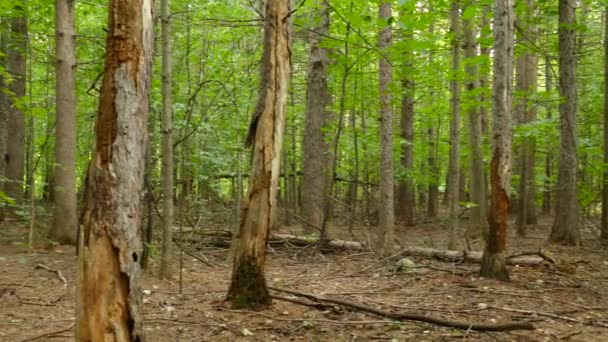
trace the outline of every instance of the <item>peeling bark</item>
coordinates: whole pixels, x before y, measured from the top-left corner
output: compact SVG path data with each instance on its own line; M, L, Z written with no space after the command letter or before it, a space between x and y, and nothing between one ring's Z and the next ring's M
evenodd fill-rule
M147 135L148 103L153 43L152 11L153 5L151 0L111 0L109 10L109 29L106 45L106 60L96 127L96 142L88 172L81 223L77 299L77 329L76 340L81 341L143 341L141 296L139 288L140 260L142 252L141 232L143 182Z
M514 0L495 0L494 17L494 46L495 54L493 74L493 126L492 157L490 173L491 187L489 218L489 232L482 259L480 275L505 281L509 280L509 275L506 266L506 247L510 200L511 156L512 134L511 114L512 98L513 50L514 18Z
M245 201L239 234L235 238L237 242L235 250L231 281L226 300L234 307L261 308L271 305L271 300L266 284L264 272L268 237L275 208L280 169L280 162L290 70L289 30L288 19L290 12L290 0L268 0L266 7L264 46L261 71L262 75L261 79L258 102L250 126L247 141L253 148L249 192Z

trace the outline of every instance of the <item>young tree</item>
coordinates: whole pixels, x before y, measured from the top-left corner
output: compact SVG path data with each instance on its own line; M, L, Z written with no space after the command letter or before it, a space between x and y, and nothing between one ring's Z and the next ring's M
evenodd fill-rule
M7 64L7 70L13 79L8 88L11 93L11 98L7 121L7 140L6 163L6 177L8 182L5 187L5 191L7 195L17 200L21 200L23 196L24 162L25 158L25 117L20 100L26 95L26 71L28 34L25 10L21 5L14 8L19 15L10 19L11 35L8 43Z
M478 236L485 232L487 228L487 200L485 182L485 178L482 143L483 136L482 127L482 120L478 104L478 93L479 83L478 68L476 59L477 55L476 30L474 28L474 22L473 18L467 18L463 20L466 84L467 108L469 122L469 135L471 148L470 175L471 201L477 204L471 210L471 223L468 230L468 234L472 236ZM463 10L464 11L471 6L474 6L473 2L469 0Z
M520 236L525 236L526 232L526 224L531 223L536 223L535 188L535 141L534 137L525 136L520 149L520 168L519 173L520 177L519 194L517 217L517 231ZM536 109L533 99L536 92L537 80L537 57L527 47L517 60L516 71L517 78L516 83L517 91L522 94L516 106L516 111L521 124L528 124L536 120ZM534 44L536 34L536 30L533 23L534 17L534 4L533 0L524 1L525 13L518 21L522 32L521 39L525 39Z
M506 246L509 215L510 195L511 160L512 131L511 116L512 92L513 52L514 18L514 0L495 0L494 15L494 55L493 78L493 132L491 169L490 173L491 189L489 217L489 232L482 259L480 272L482 276L505 281L509 281L509 275L506 266Z
M95 132L96 139L88 172L81 223L77 299L77 341L142 341L142 307L139 287L140 261L142 246L140 230L142 215L142 195L146 146L150 80L153 43L153 0L111 0L109 4L109 27L106 45L106 59Z
M379 195L380 197L378 215L379 213L379 226L376 233L375 249L377 253L389 254L392 253L394 228L394 199L393 176L393 167L392 152L393 148L392 137L392 117L391 96L389 87L392 81L392 67L386 55L387 51L391 44L391 27L390 23L391 13L391 1L381 0L379 10L379 18L385 26L381 30L379 34L379 49L382 54L379 60L379 84L380 106L380 143L381 149L380 156Z
M76 66L75 49L74 0L56 0L55 6L56 46L56 123L54 200L55 206L53 225L49 234L50 239L64 244L76 244L77 227L78 223L77 214L76 177L76 105L75 70Z
M455 248L455 234L458 223L459 191L460 171L459 161L460 157L460 86L458 80L458 75L460 68L460 15L459 0L452 0L451 5L450 32L452 36L451 46L452 52L452 75L450 80L451 104L451 111L452 115L450 127L450 148L447 183L447 202L449 213L449 223L450 227L449 244L449 249Z
M321 41L329 32L329 19L328 4L326 0L320 0L315 18L316 26L310 33L310 56L308 69L307 90L307 105L303 145L303 188L307 190L303 192L302 208L303 218L311 224L304 224L305 232L312 233L322 226L324 220L325 210L328 200L328 191L332 168L330 145L324 130L330 122L331 116L327 109L330 99L327 87L328 68L329 62L327 49L321 45Z
M163 230L160 273L160 279L170 279L172 274L171 263L171 255L173 220L173 211L174 207L173 202L173 150L172 127L171 90L171 48L170 25L169 0L161 0L162 61L162 106L163 110L162 123L162 130L163 134L162 145L162 180L163 202L163 215L162 222Z
M559 40L559 92L562 99L559 104L560 120L560 147L557 190L558 196L555 219L550 236L551 241L571 245L580 245L580 234L578 226L578 209L577 174L578 161L577 152L577 101L576 60L575 54L576 46L576 19L575 14L576 0L559 0L559 26L558 30Z
M261 66L261 79L258 100L249 129L247 144L253 147L249 190L243 212L235 250L231 281L226 300L236 307L260 308L271 304L271 300L266 284L264 269L265 265L267 242L275 208L280 169L280 161L285 119L286 102L290 71L289 31L288 18L290 14L290 0L268 0L266 6L264 37L264 50Z
M0 191L4 191L5 184L6 166L7 141L8 131L7 129L8 119L9 99L5 91L7 84L5 77L0 74ZM5 32L0 32L0 68L6 71L6 59L8 34ZM1 211L0 213L0 220L3 219ZM4 19L0 23L5 24Z

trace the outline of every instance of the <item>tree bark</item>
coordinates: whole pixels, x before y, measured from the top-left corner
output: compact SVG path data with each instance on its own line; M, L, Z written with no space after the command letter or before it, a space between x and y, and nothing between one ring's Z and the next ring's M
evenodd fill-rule
M25 154L25 116L22 108L18 104L26 93L26 61L28 33L24 7L18 6L14 9L19 13L18 17L10 19L11 31L11 38L9 42L7 58L7 70L13 79L8 88L11 93L11 99L8 113L7 130L10 134L7 138L6 177L8 182L5 187L5 191L8 196L20 202L23 198L23 189Z
M309 222L318 227L322 226L324 220L325 210L328 200L328 191L331 174L331 149L329 141L326 137L325 130L330 122L331 115L327 109L330 102L330 98L327 87L328 68L329 62L327 51L321 44L322 39L329 34L329 19L328 4L326 0L320 0L315 22L317 23L316 27L311 31L309 39L310 45L310 57L308 69L307 92L307 108L305 122L305 128L303 144L303 187L307 190L303 192L302 211L303 217ZM309 224L304 224L304 231L309 234L313 233L317 230Z
M413 60L414 56L412 51L406 47L402 55L404 63L402 80L401 121L401 136L404 141L401 153L401 166L403 170L398 187L398 216L401 222L406 226L411 226L415 224L415 211L416 205L414 183L412 175L414 163L414 157L413 153L414 147L414 97ZM404 34L404 40L409 41L413 41L413 31L410 27ZM404 13L404 15L411 15L411 13Z
M106 60L95 133L96 137L92 160L89 166L81 222L77 292L77 341L143 341L141 292L139 288L140 262L142 251L141 231L143 183L147 135L147 125L153 40L153 0L111 0L109 6L109 29L106 44Z
M380 157L379 182L379 225L376 233L374 246L375 251L380 254L390 254L392 251L394 224L394 201L393 170L392 149L393 151L392 134L392 118L391 95L389 87L392 81L392 67L386 55L391 44L391 25L388 21L391 16L391 3L383 0L380 4L379 11L379 19L383 21L387 21L386 26L382 28L379 34L379 48L382 55L379 60L379 74L380 118L380 144L381 148Z
M575 12L576 0L559 0L559 89L561 100L559 105L560 119L560 149L558 175L558 199L555 219L550 236L550 241L570 245L580 245L580 234L578 224L577 169L578 165L577 148L577 93L575 52L576 48L576 32L575 28L576 22Z
M55 15L56 35L56 126L54 194L55 205L53 226L49 234L50 239L63 244L76 244L76 239L78 223L77 212L76 177L76 101L75 74L76 66L75 47L74 0L55 0L56 11Z
M459 0L452 0L451 7L450 32L452 35L451 50L452 48L452 66L450 83L451 103L450 146L447 186L447 202L449 214L449 249L455 248L455 237L458 224L459 191L460 171L459 158L460 160L460 86L458 80L458 75L460 68L460 17Z
M542 206L544 214L550 214L552 206L552 202L551 198L552 188L551 179L552 173L553 155L551 146L549 147L545 159L545 177L543 193L543 201ZM548 95L552 92L553 84L553 80L551 66L551 60L548 55L545 59L545 90ZM547 103L546 110L546 119L550 120L552 117L552 112L551 105Z
M482 120L478 104L478 69L476 61L477 53L476 31L474 28L474 22L471 18L463 20L464 32L464 53L465 57L466 85L468 104L467 109L469 121L469 136L471 149L470 172L470 184L471 202L477 204L471 210L471 215L470 224L467 232L469 236L477 237L483 234L486 235L487 227L487 200L485 184L485 179L482 143L483 134L482 129ZM468 0L466 6L474 6L473 2Z
M161 4L160 8L161 14L162 56L162 106L163 110L162 123L162 189L163 193L162 242L160 273L159 275L161 279L171 279L172 275L172 246L173 214L174 207L173 200L173 188L174 184L173 173L173 154L171 92L172 81L171 76L171 38L170 15L170 0L161 0Z
M517 217L516 223L519 236L526 236L526 224L537 224L535 199L536 195L535 178L535 138L531 135L525 135L520 148L520 163L519 174L520 178ZM519 57L517 63L517 79L516 84L518 93L522 94L516 106L516 111L521 120L520 124L528 124L536 121L536 108L534 101L536 93L537 81L537 57L527 48ZM533 22L534 18L534 0L526 0L524 14L518 21L521 31L521 37L534 44L536 36L536 29Z
M8 124L9 98L6 92L0 91L0 191L4 193L5 187L6 168L7 160L7 150ZM0 32L0 67L7 69L7 57L6 59L8 44L8 34L5 32ZM4 76L0 74L0 89L5 89L8 85ZM0 222L3 218L3 213L0 208ZM5 18L4 20L0 20L0 23L4 24L8 23Z
M244 207L237 245L235 251L231 282L226 300L236 307L261 308L271 304L271 298L267 289L264 271L265 265L267 241L275 208L280 169L280 161L285 121L285 114L290 65L289 34L288 16L290 15L290 0L268 0L266 7L264 38L264 50L261 66L261 81L258 102L251 121L247 142L253 148L249 191Z
M601 238L604 242L608 242L608 167L605 166L608 165L608 5L604 9L604 97L603 130L604 149L603 154L604 168L602 180L603 181L602 194L602 205L601 228Z
M482 259L480 275L504 281L509 281L509 274L506 265L506 246L509 215L510 195L511 160L512 131L511 116L512 94L513 54L514 16L514 0L495 0L494 17L494 51L493 84L493 133L491 170L490 174L491 182L491 189L489 219L489 232Z

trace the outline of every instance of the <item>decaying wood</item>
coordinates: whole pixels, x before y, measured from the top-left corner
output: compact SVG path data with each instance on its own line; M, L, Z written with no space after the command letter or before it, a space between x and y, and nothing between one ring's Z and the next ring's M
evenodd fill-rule
M103 81L95 130L96 140L88 170L81 220L81 240L79 244L78 281L76 308L77 316L76 341L99 341L116 342L143 341L142 314L142 299L139 287L140 263L143 248L140 230L142 218L142 206L149 100L149 94L153 41L153 0L111 0L109 6L109 20Z
M339 305L352 310L359 311L400 321L415 321L433 324L441 326L466 330L487 331L535 330L534 324L524 321L520 322L511 322L492 324L485 324L465 322L448 320L436 317L428 316L422 313L409 312L405 313L397 313L386 311L371 307L338 299L326 298L322 298L314 295L270 286L270 289L276 291L290 294L296 296L303 297L318 303L331 303Z

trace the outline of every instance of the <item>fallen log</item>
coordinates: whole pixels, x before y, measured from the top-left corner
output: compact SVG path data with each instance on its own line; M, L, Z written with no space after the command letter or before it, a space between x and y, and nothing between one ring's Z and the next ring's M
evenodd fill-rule
M480 263L483 253L478 251L470 251L444 250L422 247L406 247L399 250L396 245L396 253L393 257L406 256L415 256L454 262L463 262ZM508 257L508 264L513 265L532 266L541 264L545 261L555 264L555 261L543 251L541 250L534 252L530 252L518 253ZM272 241L277 239L285 241L297 246L308 245L318 243L318 239L311 237L305 237L288 234L271 234L270 240ZM335 240L329 240L325 243L327 247L350 250L366 250L367 246L357 241Z
M286 293L296 296L305 298L314 302L310 304L301 301L296 304L309 306L318 305L317 303L332 303L353 310L367 313L399 321L415 321L433 324L440 326L448 327L465 330L486 331L501 331L524 330L535 330L533 323L527 321L498 323L494 324L489 324L455 321L424 315L426 314L411 312L405 312L398 313L386 311L363 305L338 299L324 298L309 294L299 292L291 290L278 288L269 286L269 289L279 292ZM282 298L273 297L280 300Z

